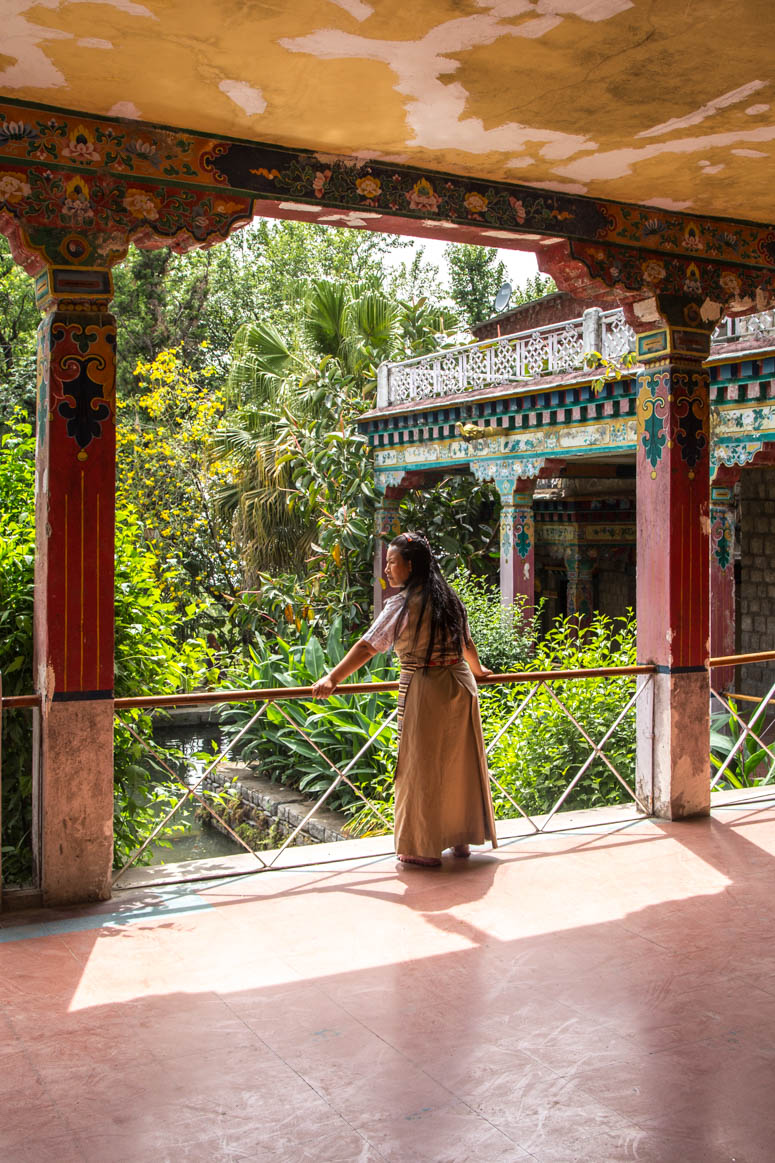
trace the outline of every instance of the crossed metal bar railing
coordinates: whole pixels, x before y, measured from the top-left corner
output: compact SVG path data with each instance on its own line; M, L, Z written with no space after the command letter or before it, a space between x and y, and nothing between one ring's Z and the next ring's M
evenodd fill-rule
M726 726L730 728L729 749L711 779L711 790L716 790L725 778L735 787L739 783L732 771L733 765L737 759L743 769L743 780L747 786L762 787L771 783L775 777L775 742L766 743L764 737L775 732L775 716L771 715L767 723L767 709L772 706L775 693L775 681L764 696L759 697L736 693L719 692L711 682L711 697L724 710L718 713L728 716ZM711 669L771 661L775 660L775 652L758 652L760 653L711 660ZM751 775L745 771L746 742L753 740L760 750L751 760L757 769L765 762L764 755L768 756L769 768L765 776L758 779L756 769ZM740 703L754 705L747 721L738 705ZM775 793L773 788L760 799L771 799ZM732 731L739 731L737 738L733 738ZM746 802L751 802L751 797L746 797Z
M366 796L351 773L356 764L396 718L395 708L346 764L336 765L281 704L287 700L311 700L311 688L283 687L120 698L113 704L119 717L124 710L256 702L262 704L247 722L197 777L188 783L124 717L118 720L180 786L183 794L158 823L153 832L116 875L116 883L143 854L186 802L193 800L208 811L242 848L255 858L260 872L279 867L280 858L343 782L374 814L389 831L391 824L381 809ZM303 735L331 772L332 780L278 848L264 855L250 846L225 820L215 804L199 790L210 774L224 761L270 706L274 705L288 724ZM655 668L649 665L575 670L530 671L488 676L479 685L524 684L529 689L487 746L488 756L493 754L504 736L544 688L591 749L546 814L532 816L493 771L489 773L492 784L536 834L545 831L597 759L604 763L640 811L649 814L649 807L617 769L605 749L622 722L651 687ZM775 681L762 698L721 692L711 683L711 695L739 734L730 738L729 748L711 779L711 789L717 789L751 739L769 766L766 778L751 780L758 785L774 781L761 799L771 799L775 793L775 743L766 739L775 729L775 713L761 726L767 708L775 705ZM635 689L601 738L596 741L553 687L555 683L620 676L633 677ZM398 691L398 682L343 683L336 693L351 696ZM710 669L775 661L775 651L710 659ZM2 711L42 707L38 694L0 696ZM754 705L747 721L739 704Z
M286 700L311 700L311 687L299 687L203 693L187 695L116 699L116 713L132 708L150 709L186 705L217 705L261 701L259 709L198 776L188 785L131 725L119 717L118 721L145 747L185 791L114 878L115 885L164 830L174 815L192 798L207 809L236 842L256 859L262 872L277 867L282 855L341 784L345 783L389 831L392 825L383 812L349 776L354 766L397 717L396 707L347 764L338 767L316 743L308 731L280 705ZM330 783L278 848L265 856L253 848L228 825L216 808L199 790L210 774L221 764L256 723L269 705L273 705L289 725L302 735L331 771ZM489 772L492 783L536 833L544 831L597 758L606 764L616 779L642 812L648 814L648 809L605 753L605 747L650 683L654 668L650 666L629 666L565 671L524 672L487 676L480 685L527 684L530 690L487 746L488 755L493 753L504 736L543 688L547 690L551 699L567 717L590 748L590 752L547 814L536 818L525 810L494 772ZM637 688L597 743L553 688L554 683L608 677L633 677ZM398 682L343 683L336 693L341 696L398 691ZM317 862L311 854L310 863Z

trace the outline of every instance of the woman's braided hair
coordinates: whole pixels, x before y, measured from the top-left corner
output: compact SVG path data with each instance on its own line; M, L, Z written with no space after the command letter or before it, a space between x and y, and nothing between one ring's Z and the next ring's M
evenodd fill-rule
M437 643L445 652L461 656L466 642L466 616L462 602L443 576L426 537L421 533L409 532L399 535L391 541L390 547L398 550L405 561L411 564L411 572L406 583L403 605L397 622L396 633L400 631L407 617L409 601L419 594L420 604L415 633L416 640L426 609L430 609L430 628L428 648L425 663L429 664Z

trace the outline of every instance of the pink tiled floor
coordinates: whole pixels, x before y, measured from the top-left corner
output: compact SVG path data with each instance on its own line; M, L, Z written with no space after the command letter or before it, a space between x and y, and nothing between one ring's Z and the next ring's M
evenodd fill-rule
M4 1163L216 1163L233 1160L333 1163L517 1163L616 1163L773 1163L775 1153L775 808L727 808L708 820L674 825L654 822L523 840L434 870L396 870L391 859L133 892L97 908L0 918L0 1160Z

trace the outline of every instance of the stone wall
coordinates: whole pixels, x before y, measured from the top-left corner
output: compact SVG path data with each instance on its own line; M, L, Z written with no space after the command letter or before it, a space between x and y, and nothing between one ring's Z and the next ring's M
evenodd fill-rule
M743 654L775 649L775 466L758 468L744 468L741 474L741 564L738 603L739 648ZM745 666L734 687L745 693L764 694L775 681L775 662Z

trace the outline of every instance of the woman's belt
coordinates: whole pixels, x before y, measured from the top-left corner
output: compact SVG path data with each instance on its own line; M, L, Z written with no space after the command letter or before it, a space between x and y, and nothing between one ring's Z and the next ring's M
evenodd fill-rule
M462 658L458 658L452 661L432 661L421 664L420 668L427 667L453 667L459 665L463 660Z

